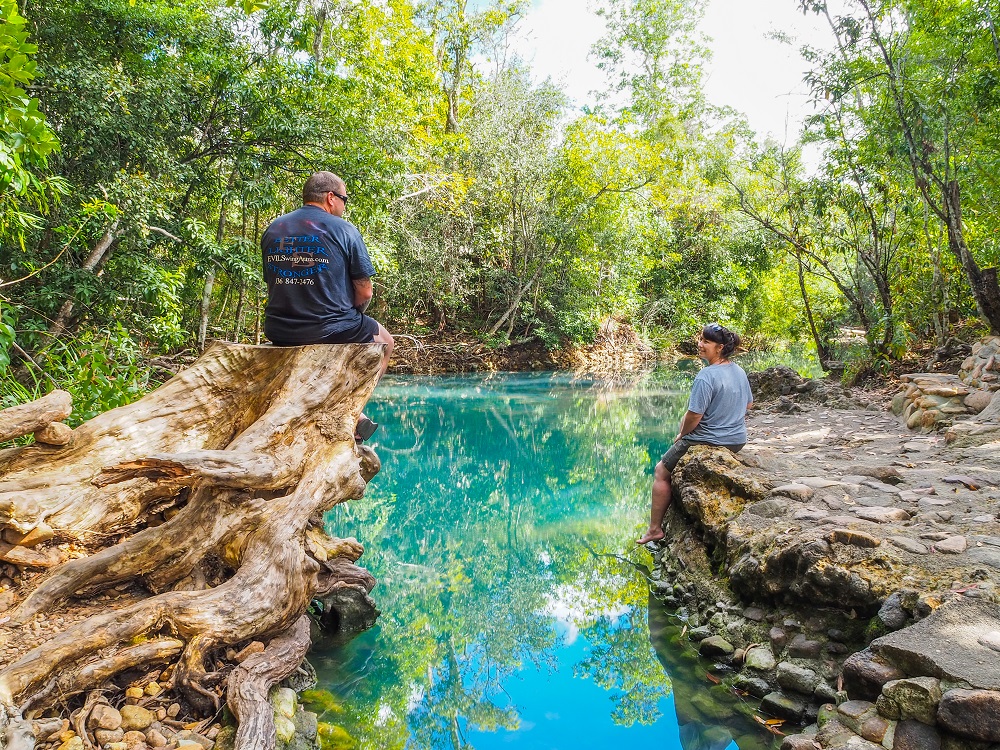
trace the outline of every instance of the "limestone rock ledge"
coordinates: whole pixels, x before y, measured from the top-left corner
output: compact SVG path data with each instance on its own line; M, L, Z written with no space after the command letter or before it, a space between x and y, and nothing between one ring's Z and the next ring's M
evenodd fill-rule
M789 722L813 723L807 733L786 739L786 750L851 747L902 750L919 747L954 750L1000 750L1000 738L968 727L990 722L1000 730L1000 680L972 679L936 657L904 658L902 646L947 617L969 620L972 612L999 612L993 557L946 549L956 534L938 533L940 539L907 545L932 511L918 506L924 495L915 494L911 512L887 505L849 505L855 513L838 515L814 500L849 485L817 477L778 482L754 465L754 458L735 456L722 448L694 447L674 470L675 506L668 514L666 543L654 553L653 593L689 623L688 635L703 657L725 667L719 671L731 688L761 701L761 711ZM975 631L979 652L965 647L974 634L952 625L923 641L944 653L974 653L1000 667L1000 620L996 626ZM895 487L901 477L886 466L881 477L858 477L882 489ZM939 741L925 744L930 726Z
M696 445L674 471L679 510L671 520L672 536L683 534L686 525L691 527L703 544L713 572L728 579L729 588L744 602L779 603L803 607L827 607L871 617L892 593L904 590L913 592L911 609L922 599L927 613L949 592L953 580L985 580L993 576L989 566L982 566L978 557L927 556L896 545L893 537L905 538L903 523L911 521L911 512L894 506L872 506L867 514L881 517L868 519L857 513L831 514L825 507L811 502L814 490L837 486L838 482L812 476L777 486L763 472L748 466L727 450Z

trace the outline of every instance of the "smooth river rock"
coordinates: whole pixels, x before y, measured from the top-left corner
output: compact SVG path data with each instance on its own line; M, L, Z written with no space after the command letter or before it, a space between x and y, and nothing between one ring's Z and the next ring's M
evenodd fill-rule
M854 511L856 515L860 518L878 523L887 523L904 522L909 520L911 516L908 512L900 508L884 506L880 507L865 507L859 508Z
M156 717L148 710L140 706L134 705L123 705L120 711L121 715L121 728L127 732L135 730L144 730L150 726Z
M897 536L891 536L886 539L893 545L905 551L915 554L924 555L929 553L929 548L925 545L917 541L907 537Z
M806 711L806 704L802 700L787 695L778 691L767 694L761 701L761 709L767 713L777 717L800 722Z
M815 671L790 662L782 662L777 665L776 680L782 688L806 695L811 695L821 679Z
M766 680L758 677L750 677L740 673L733 681L733 685L736 689L741 690L759 699L771 692L772 688Z
M774 669L776 665L776 660L769 648L763 647L753 647L746 652L744 663L745 667L756 670L765 672Z
M864 532L847 529L834 529L825 537L828 542L835 543L845 544L863 548L874 548L880 545L881 541L875 537Z
M967 539L963 536L952 536L934 544L934 549L939 552L949 554L959 554L965 551L968 546Z
M896 592L886 598L882 604L877 614L879 619L887 629L893 631L898 630L904 626L908 619L908 615L903 605L903 596L901 592Z
M724 657L731 657L735 649L731 643L719 636L711 636L701 641L699 645L699 653L704 656L711 658Z
M781 742L780 750L815 750L815 736L806 734L797 734L786 736Z
M799 477L794 480L794 483L803 485L813 489L823 489L831 487L836 487L841 485L840 481L833 480L823 477Z
M788 655L794 658L814 659L819 658L822 647L822 643L818 641L809 639L802 634L797 634L788 645Z
M890 681L901 679L906 676L900 669L873 654L870 650L866 649L850 656L844 663L843 670L845 688L852 697L873 701L880 696L883 686Z
M933 728L923 723L912 720L903 720L895 727L893 750L942 750L942 740L940 734Z
M92 710L87 720L87 726L91 729L118 730L122 725L122 715L118 710L107 704L97 704Z
M807 500L813 496L814 490L806 485L797 483L790 483L776 487L772 491L772 495L782 495L799 500Z

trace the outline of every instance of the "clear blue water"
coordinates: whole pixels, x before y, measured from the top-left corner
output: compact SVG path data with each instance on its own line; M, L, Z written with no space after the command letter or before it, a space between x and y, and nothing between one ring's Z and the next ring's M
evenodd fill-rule
M365 412L383 425L371 442L383 461L363 500L335 508L327 518L330 534L356 537L367 549L360 562L380 580L373 594L382 612L377 627L347 642L319 641L310 655L321 681L311 698L329 737L328 747L435 749L577 749L626 746L757 750L772 744L746 716L745 706L706 676L708 668L680 639L681 624L648 594L649 553L633 544L646 521L652 467L682 415L694 370L649 373L640 382L614 388L557 374L385 378Z

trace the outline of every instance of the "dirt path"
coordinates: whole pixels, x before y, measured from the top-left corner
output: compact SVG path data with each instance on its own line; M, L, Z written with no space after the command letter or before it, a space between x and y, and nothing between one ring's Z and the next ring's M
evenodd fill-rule
M742 455L746 461L757 464L773 482L772 496L790 501L791 520L802 527L847 527L894 546L908 564L934 571L959 567L985 565L994 570L1000 567L1000 442L957 449L947 446L942 436L915 434L890 413L875 409L835 409L818 406L789 415L764 408L749 419L750 440Z

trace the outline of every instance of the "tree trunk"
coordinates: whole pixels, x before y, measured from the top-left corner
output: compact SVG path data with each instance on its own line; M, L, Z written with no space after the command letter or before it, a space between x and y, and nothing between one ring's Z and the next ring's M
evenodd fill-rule
M487 331L488 335L494 335L507 320L512 316L516 317L515 313L524 295L538 280L544 267L542 263L536 270L530 279L520 287L514 296L510 305L505 312L495 324Z
M976 262L966 242L962 225L961 202L960 188L957 180L951 180L943 190L943 201L946 207L948 239L949 248L961 263L965 271L982 318L990 325L991 333L996 334L1000 333L1000 287L998 281L996 268L981 269Z
M211 300L214 284L216 272L213 266L207 273L203 290L203 294L200 309L200 316L197 343L199 352L203 352L205 348L209 318Z
M800 292L803 302L807 320L817 351L817 356L825 373L830 370L830 355L829 348L820 334L815 322L804 279L804 268L800 252L796 252L797 272Z
M237 750L273 748L273 715L260 696L297 667L309 637L303 618L311 600L335 591L366 601L375 579L354 564L363 550L355 541L330 538L324 533L322 514L338 503L359 498L380 464L375 453L354 441L354 426L375 384L381 361L382 345L322 345L283 348L216 344L187 370L139 401L101 415L75 429L69 446L59 449L36 445L0 452L0 521L5 537L48 531L36 547L6 544L7 551L28 556L21 568L40 567L35 556L62 561L45 576L21 573L15 608L0 629L9 656L0 672L0 706L16 727L27 709L73 710L76 696L95 689L113 697L127 686L128 674L166 665L159 680L176 693L191 720L216 714L227 689L230 708L248 730L238 732ZM225 653L251 641L270 642L260 659L227 664Z
M240 284L236 311L234 316L235 320L234 329L234 336L233 340L238 343L239 342L242 326L242 320L244 312L246 292L246 283L241 280Z
M117 231L120 222L116 219L98 241L81 267L85 271L91 273L102 263L106 255L117 239ZM50 326L48 332L54 336L58 336L65 331L75 306L75 302L71 296L62 305L55 319Z
M929 255L932 261L932 285L931 290L932 300L937 304L932 319L935 332L935 339L938 346L944 346L947 337L949 301L945 281L939 243L933 240L930 233L930 223L929 208L924 201L923 227Z

